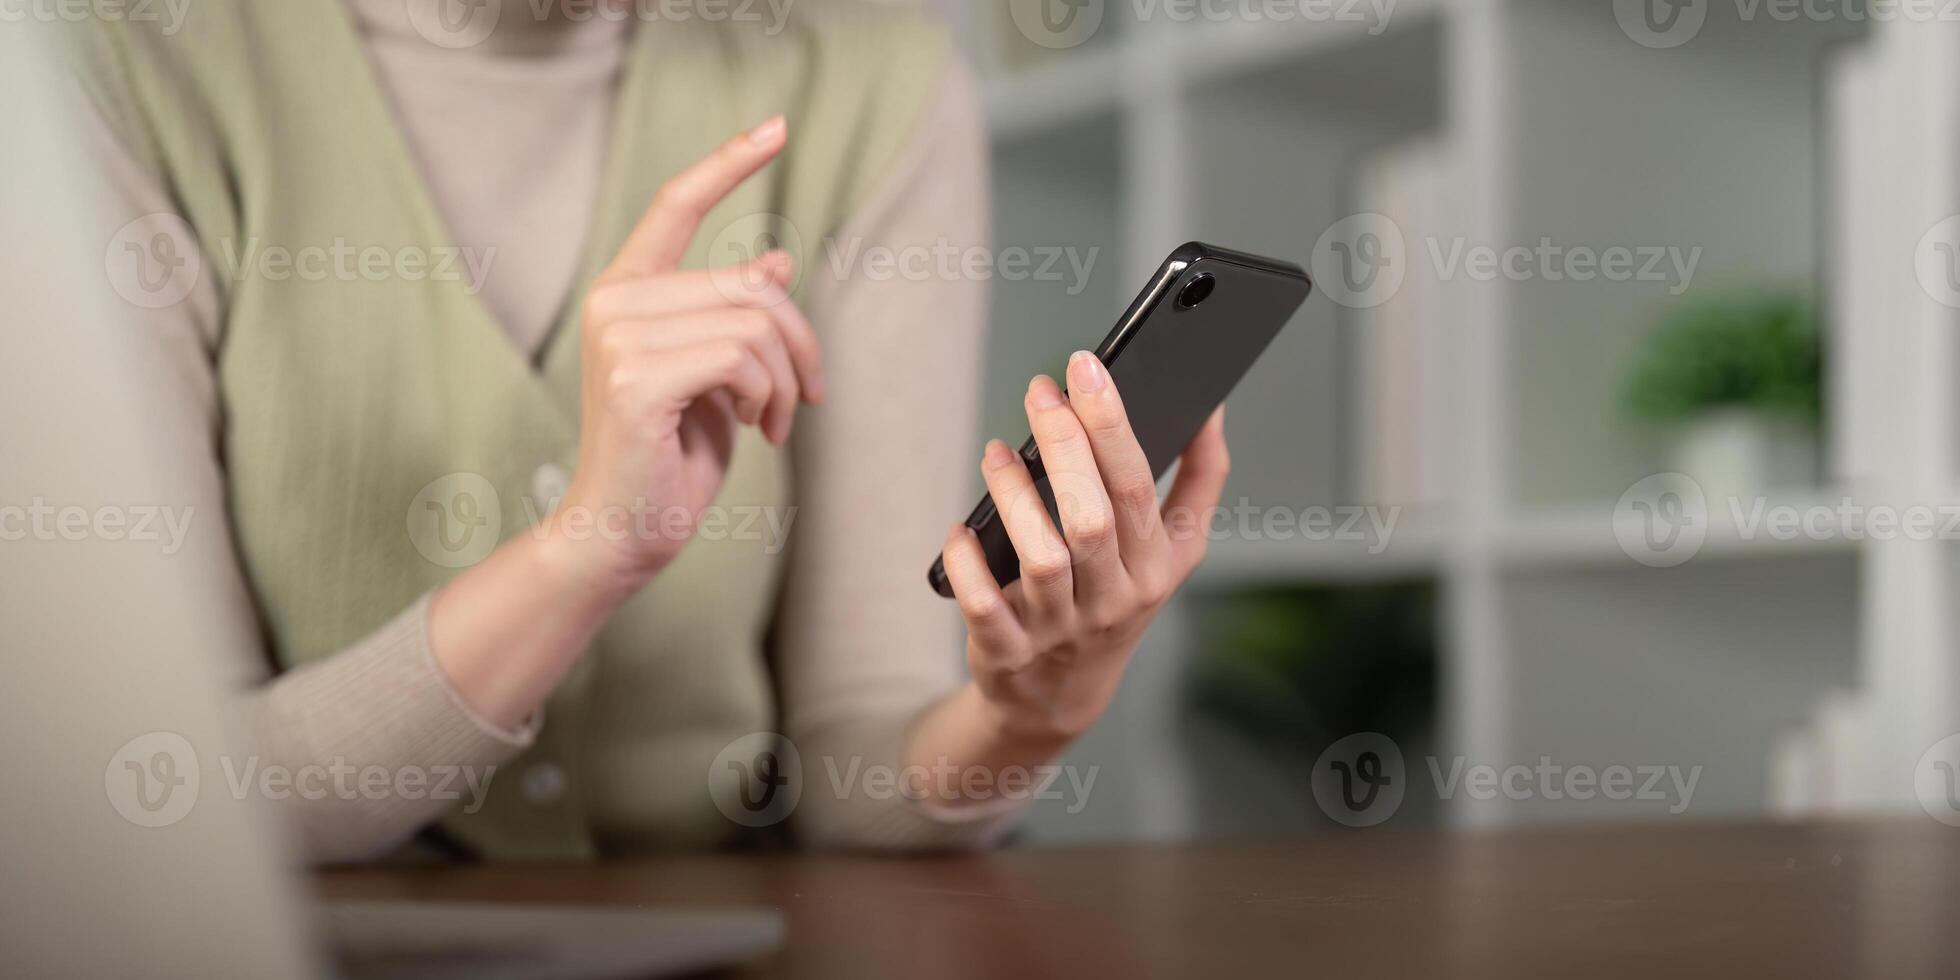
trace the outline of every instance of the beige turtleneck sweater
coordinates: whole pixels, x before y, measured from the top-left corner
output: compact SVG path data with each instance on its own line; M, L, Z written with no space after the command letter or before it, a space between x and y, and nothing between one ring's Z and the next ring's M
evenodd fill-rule
M838 798L823 785L822 759L899 767L904 730L919 713L962 682L957 614L924 586L920 568L941 544L945 523L969 505L985 283L974 279L868 278L861 268L838 270L821 251L811 257L807 311L823 338L832 394L824 406L801 413L793 447L799 506L796 549L777 613L777 685L784 729L815 773L794 817L806 841L897 848L974 845L998 837L1018 809L986 806L954 812L898 799ZM347 0L377 72L454 241L497 246L482 292L517 348L536 355L571 296L597 186L630 22L610 17L539 23L527 2L480 46L447 50L417 33L401 0ZM390 759L394 765L502 765L529 743L533 731L502 731L475 715L449 684L427 646L426 597L363 642L322 661L274 678L259 639L252 600L223 519L226 483L218 448L223 417L214 364L224 320L221 295L207 275L187 300L159 311L138 311L146 336L130 338L168 366L170 396L150 413L151 437L182 470L165 482L191 488L174 506L199 514L179 557L212 606L225 610L230 655L247 687L264 762L298 769L343 758ZM986 152L974 80L956 63L940 78L932 109L893 173L836 239L898 249L987 244ZM442 814L448 802L394 798L353 802L331 798L287 804L307 853L317 860L351 860L381 854ZM90 126L116 223L172 209L166 192L96 118ZM680 781L677 791L706 792L706 773L646 773L646 779ZM499 772L550 793L552 780ZM648 690L645 711L676 710Z

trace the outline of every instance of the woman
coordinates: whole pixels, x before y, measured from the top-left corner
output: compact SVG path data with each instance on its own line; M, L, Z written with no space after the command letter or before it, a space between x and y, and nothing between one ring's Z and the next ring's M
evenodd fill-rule
M1026 412L1063 494L1062 528L1049 521L1016 454L992 442L980 467L1024 557L1024 581L1000 591L969 532L940 523L963 508L984 282L876 280L838 260L866 243L899 251L985 240L983 148L972 80L927 22L884 5L809 0L780 25L656 15L673 5L361 0L276 5L226 0L193 5L179 30L131 21L90 25L81 66L110 192L126 214L181 217L181 242L141 237L133 262L201 256L201 272L132 276L182 395L155 410L157 437L200 486L201 524L186 561L235 616L240 662L275 666L250 689L264 765L393 773L497 769L486 799L466 806L390 779L377 793L322 790L288 803L315 860L356 860L430 846L494 858L579 856L722 840L738 829L703 786L742 775L711 764L751 733L781 730L804 762L795 829L814 843L907 849L985 845L1011 824L1018 804L984 788L1006 770L1049 762L1105 710L1141 631L1202 555L1202 535L1173 540L1115 389L1092 356L1070 362L1067 401L1053 379L1032 381ZM1222 423L1216 418L1189 450L1167 506L1210 509L1226 475ZM954 664L950 620L919 574L929 548L942 548L963 614L970 680ZM762 230L803 248L710 266ZM875 768L906 774L897 795L852 777Z

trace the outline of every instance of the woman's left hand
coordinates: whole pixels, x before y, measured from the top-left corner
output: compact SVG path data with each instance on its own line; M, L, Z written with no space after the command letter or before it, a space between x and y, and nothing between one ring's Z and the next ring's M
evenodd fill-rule
M1229 465L1221 409L1184 452L1177 478L1160 509L1154 476L1107 370L1096 357L1083 351L1070 360L1068 396L1047 376L1033 379L1025 406L1058 506L1062 528L1055 527L1021 456L997 440L988 445L982 465L986 483L1021 561L1021 579L1003 591L995 582L974 532L956 525L944 549L945 566L968 628L968 659L976 687L1000 731L1019 738L1067 742L1079 736L1102 714L1143 631L1204 557L1209 519L1221 496Z

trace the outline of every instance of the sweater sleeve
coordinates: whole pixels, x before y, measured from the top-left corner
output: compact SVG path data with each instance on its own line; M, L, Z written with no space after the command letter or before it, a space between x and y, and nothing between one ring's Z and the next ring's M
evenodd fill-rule
M176 560L227 648L219 660L235 669L230 681L254 735L256 758L233 762L230 773L243 776L283 770L301 790L276 794L307 858L317 861L345 861L376 855L401 842L458 804L446 794L378 792L362 785L361 770L381 769L394 787L451 770L481 774L529 745L536 724L522 731L503 731L473 713L450 684L431 654L426 635L426 596L354 647L274 677L243 571L236 556L226 511L226 483L220 457L222 414L215 363L223 316L216 271L206 267L177 303L129 305L127 343L145 348L132 360L155 367L156 404L145 406L146 439L172 472L159 474L161 484L173 488L179 513L193 514ZM100 238L107 243L136 221L146 233L187 234L163 184L122 141L92 99L78 93L75 102L101 173L95 176L107 223ZM76 398L115 396L77 391ZM115 597L97 597L113 609Z
M914 851L982 846L1003 836L1023 807L1009 800L949 808L920 805L861 776L876 769L899 773L911 723L963 683L960 622L955 605L932 595L923 576L950 523L972 505L977 461L976 437L987 281L968 270L966 258L989 247L987 151L977 81L957 59L945 69L924 120L887 181L831 240L804 256L810 317L824 337L828 400L800 416L794 447L800 520L780 615L777 657L786 735L800 753L805 779L795 818L801 839L821 845Z

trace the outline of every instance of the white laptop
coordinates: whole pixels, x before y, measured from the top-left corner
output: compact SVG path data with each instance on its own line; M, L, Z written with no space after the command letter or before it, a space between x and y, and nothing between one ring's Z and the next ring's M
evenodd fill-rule
M381 902L332 904L326 911L326 931L343 974L361 980L386 980L450 976L475 980L584 980L588 978L633 978L691 973L744 960L781 945L783 926L780 916L769 910L663 911Z

